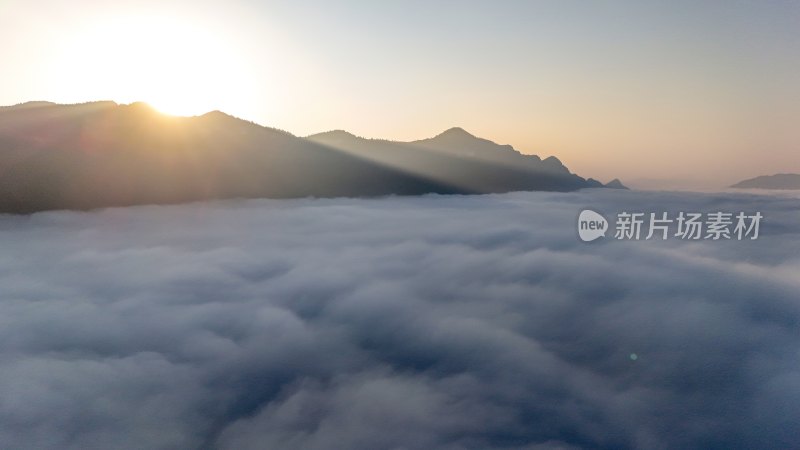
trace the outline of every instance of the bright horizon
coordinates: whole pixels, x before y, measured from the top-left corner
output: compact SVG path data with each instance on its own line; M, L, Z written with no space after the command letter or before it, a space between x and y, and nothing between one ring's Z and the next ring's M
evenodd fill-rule
M168 114L191 115L217 110L301 136L340 128L361 136L406 141L429 137L454 126L526 153L558 156L574 173L607 181L618 177L630 186L645 188L720 188L745 178L782 172L800 172L800 131L795 123L800 114L800 33L800 4L789 2L670 2L606 2L588 5L577 2L438 2L413 2L402 5L364 4L356 1L283 3L273 2L116 2L51 0L34 5L16 0L0 5L0 58L4 65L0 105L40 100L67 104L109 99L123 104L141 100Z

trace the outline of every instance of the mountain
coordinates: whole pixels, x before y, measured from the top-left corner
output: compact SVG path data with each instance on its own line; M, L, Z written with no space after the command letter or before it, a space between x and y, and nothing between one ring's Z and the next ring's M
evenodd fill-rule
M54 209L90 209L99 207L175 203L213 199L267 197L271 198L403 195L503 192L514 190L547 190L566 191L598 185L571 173L556 159L522 155L510 148L474 137L462 129L451 129L431 139L408 143L361 139L343 131L325 133L305 139L280 130L265 127L216 111L197 117L174 117L161 114L144 103L121 105L111 102L96 102L74 105L61 105L45 102L34 102L0 108L0 212L25 213Z
M595 180L582 178L573 174L554 156L542 159L538 156L521 154L509 145L500 145L488 140L477 137L460 128L452 128L432 138L409 142L403 142L362 138L341 130L332 131L308 136L308 140L390 167L445 182L449 185L473 192L505 192L519 190L538 190L565 191L590 187L617 187L603 185Z
M623 184L618 178L614 178L613 180L605 184L604 187L608 188L617 189L623 189L627 190L628 188L625 186Z
M782 173L784 174L779 174L764 176L760 176L739 182L731 186L733 188L744 188L767 189L794 190L800 190L800 174Z

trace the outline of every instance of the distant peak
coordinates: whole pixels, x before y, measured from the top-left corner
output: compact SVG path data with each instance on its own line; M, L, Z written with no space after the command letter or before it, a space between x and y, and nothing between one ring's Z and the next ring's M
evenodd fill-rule
M312 135L307 137L342 137L353 138L357 136L347 131L339 129L335 129L337 130L333 130Z
M201 115L201 117L231 117L230 115L219 110L213 110Z
M247 123L258 125L254 122L248 121L224 112L219 110L213 110L198 116L194 116L206 120L224 123L224 122Z
M777 174L760 176L742 181L730 187L737 188L775 189L800 189L800 174L792 173L779 173Z
M436 138L447 137L464 137L475 138L475 136L460 127L453 127L448 129L436 136Z
M363 139L345 130L338 129L329 131L313 134L306 137L306 139L324 143L343 143Z
M605 184L605 187L609 188L618 189L623 189L627 190L628 188L617 178L615 178L609 182Z

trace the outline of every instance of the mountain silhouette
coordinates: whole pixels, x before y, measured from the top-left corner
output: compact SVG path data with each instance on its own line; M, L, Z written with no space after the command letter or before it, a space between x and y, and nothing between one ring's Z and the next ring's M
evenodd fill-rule
M224 198L274 198L448 194L466 194L528 190L567 191L587 187L603 187L600 183L571 174L556 158L540 159L474 136L457 127L433 138L409 143L362 139L343 131L323 133L304 139L280 130L265 127L216 111L193 117L174 117L161 114L143 102L124 105L104 101L65 106L47 102L32 102L0 108L0 212L25 213L55 209L83 209L144 204L164 204Z
M432 138L409 142L403 142L361 138L342 130L338 130L307 136L308 140L390 167L441 181L466 191L484 193L529 190L567 191L590 187L606 187L627 189L617 179L615 184L604 185L593 179L585 179L573 174L556 158L552 156L542 160L539 156L521 154L509 145L501 145L475 136L456 126Z
M800 174L783 173L781 174L761 176L741 181L731 186L733 188L775 189L784 190L800 190Z
M609 188L618 189L628 189L618 178L614 178L614 179L606 184L605 183L605 187Z

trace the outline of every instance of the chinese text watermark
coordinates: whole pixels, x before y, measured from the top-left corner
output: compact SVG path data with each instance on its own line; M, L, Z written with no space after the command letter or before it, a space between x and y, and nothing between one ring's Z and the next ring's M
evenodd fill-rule
M743 212L734 213L728 212L719 212L703 213L682 211L672 215L666 212L655 213L633 212L624 211L617 214L613 225L614 231L613 237L618 240L646 240L675 238L685 240L732 240L757 239L759 235L760 223L763 216L759 211L751 214ZM610 225L603 215L594 211L587 209L580 212L578 220L578 233L581 240L588 242L605 237Z

